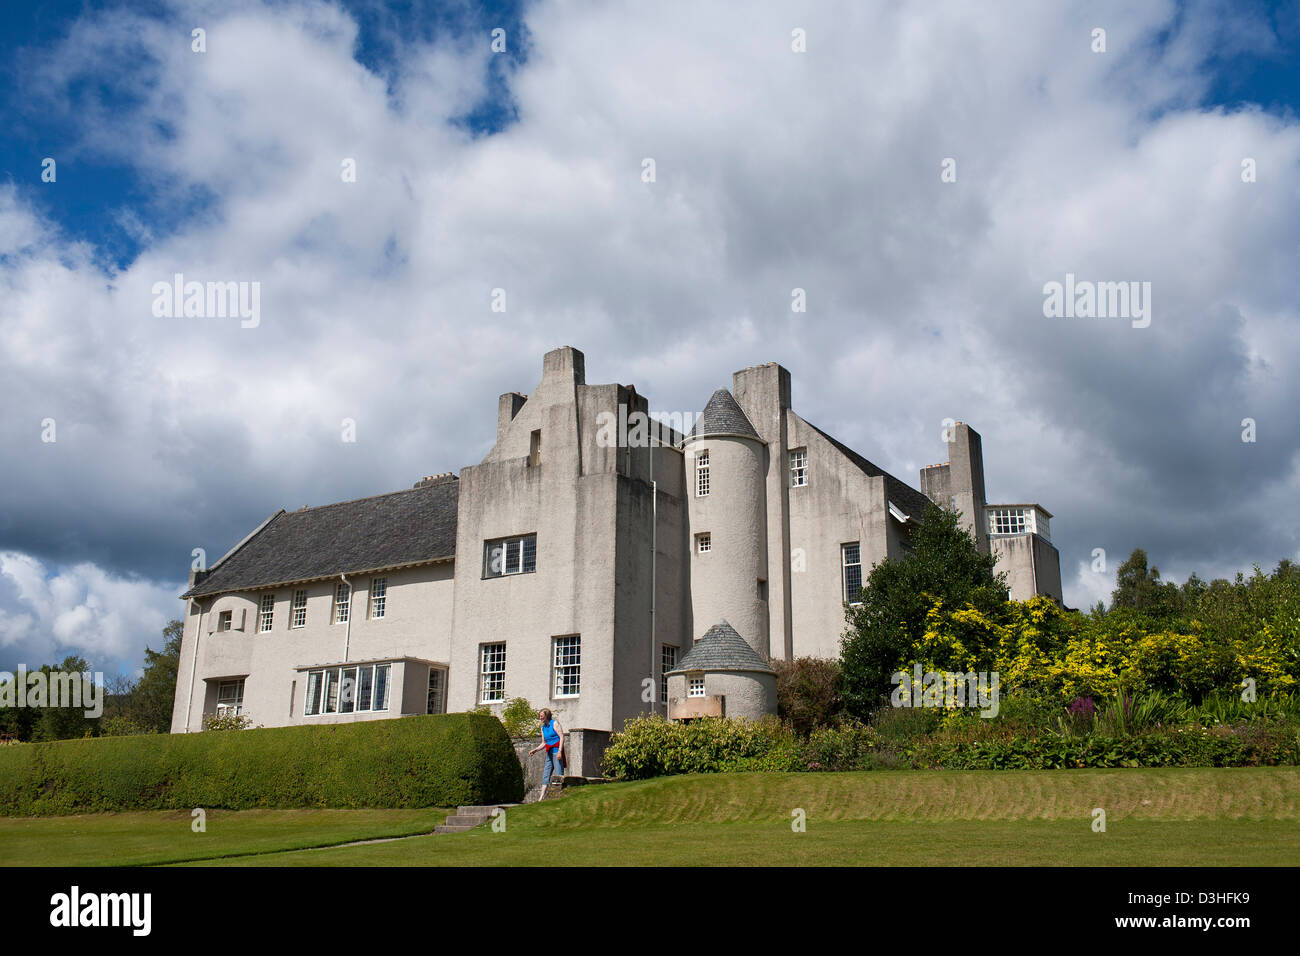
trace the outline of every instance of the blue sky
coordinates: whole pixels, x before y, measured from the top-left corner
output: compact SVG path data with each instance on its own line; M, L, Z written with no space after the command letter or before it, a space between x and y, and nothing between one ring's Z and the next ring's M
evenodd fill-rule
M695 413L736 368L777 360L793 371L796 409L904 480L941 456L942 419L967 420L983 434L990 497L1047 506L1070 604L1089 605L1109 591L1114 566L1140 545L1168 577L1212 577L1300 556L1288 514L1300 485L1295 379L1300 192L1300 3L883 4L386 3L315 0L80 3L33 0L0 9L0 396L7 479L0 491L0 669L82 653L107 670L131 669L171 615L195 546L217 557L273 511L382 492L479 460L491 443L498 393L533 388L544 350L567 343L586 351L589 380L635 384L656 409ZM177 273L262 282L264 319L259 328L159 321L148 312L150 286ZM1040 288L1066 274L1153 282L1157 312L1150 328L1044 321ZM952 188L939 184L939 162L955 155L961 174ZM340 419L358 420L362 441L340 447ZM485 307L495 287L511 292L507 317ZM808 289L809 314L790 315L790 289ZM208 53L189 51L192 27L208 30ZM339 162L356 159L358 183L340 184ZM1096 547L1112 557L1109 575L1090 570ZM1244 417L1259 421L1257 443L1239 440ZM791 52L791 29L807 29L807 53ZM659 163L652 188L639 179L645 156ZM38 440L45 419L58 421L58 443ZM1093 28L1107 29L1106 53L1089 49ZM45 156L57 159L57 182L40 181ZM489 50L496 27L508 36L503 56ZM1245 158L1259 165L1257 182L1241 182Z

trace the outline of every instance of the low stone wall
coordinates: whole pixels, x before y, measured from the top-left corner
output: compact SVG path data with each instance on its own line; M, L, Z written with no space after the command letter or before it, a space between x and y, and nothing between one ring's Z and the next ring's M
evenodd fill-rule
M566 731L565 740L565 775L597 778L602 776L601 762L612 735L607 731L580 729ZM542 744L542 738L538 736L530 738L517 738L512 740L515 752L523 769L525 790L541 786L545 763L545 751L541 750L530 756L527 751Z

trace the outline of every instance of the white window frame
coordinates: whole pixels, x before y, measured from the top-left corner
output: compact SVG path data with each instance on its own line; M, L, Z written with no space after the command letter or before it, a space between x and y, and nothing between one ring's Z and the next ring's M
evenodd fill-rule
M233 630L233 610L225 610L220 612L219 611L217 629L220 632L227 632Z
M265 594L261 596L259 608L259 633L267 633L272 631L273 627L275 596L274 594Z
M841 545L841 559L843 600L851 606L858 606L862 603L857 597L865 583L862 573L862 567L861 546L860 542L848 542ZM849 587L849 569L854 567L858 568L858 586L851 596ZM851 548L857 550L857 561L849 561L849 552Z
M311 670L307 675L304 709L304 716L329 716L338 714L377 713L388 712L391 701L391 679L392 661L373 663L351 664ZM350 680L350 689L344 689Z
M791 487L807 487L808 481L807 448L803 448L790 451L790 463Z
M1033 520L1027 508L994 508L989 510L988 534L1003 535L1022 534L1033 530Z
M710 553L712 549L711 544L711 532L703 532L696 535L697 553L703 554Z
M553 638L553 678L552 682L553 699L566 699L580 697L581 683L581 635L565 635Z
M232 712L236 716L241 715L245 688L245 679L240 679L218 681L217 698L215 713L221 715ZM235 692L227 695L227 688L234 688Z
M687 698L702 698L706 696L705 687L705 676L702 674L687 674Z
M290 629L306 627L307 597L307 589L299 589L294 592L290 620Z
M349 621L352 590L351 585L340 581L335 587L333 624L345 624Z
M703 497L708 496L710 492L710 458L708 449L700 449L696 455L696 497Z
M479 704L503 703L505 699L506 650L506 642L480 643ZM494 696L489 697L489 690Z
M529 534L504 538L487 540L484 545L483 579L498 578L536 572L536 534ZM501 566L498 571L493 568L499 562Z
M370 605L369 612L370 619L381 619L385 617L386 611L387 577L378 577L371 580L369 592L369 601Z
M678 645L662 644L661 649L660 703L668 703L668 687L667 674L676 667L677 659Z
M426 714L442 714L446 712L447 671L443 668L437 667L430 667L426 705Z

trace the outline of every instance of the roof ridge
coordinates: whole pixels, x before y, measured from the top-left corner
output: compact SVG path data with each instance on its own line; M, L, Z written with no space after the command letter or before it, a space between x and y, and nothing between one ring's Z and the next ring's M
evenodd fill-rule
M294 511L283 509L286 515L293 515L320 511L326 509L367 501L425 490L435 487L441 487L452 484L450 480L445 481L423 484L408 488L329 503L316 506L304 506ZM457 481L459 476L455 476Z

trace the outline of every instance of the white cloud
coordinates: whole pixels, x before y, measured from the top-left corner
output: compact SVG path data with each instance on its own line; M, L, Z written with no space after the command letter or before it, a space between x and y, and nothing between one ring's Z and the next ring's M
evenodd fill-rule
M1198 110L1215 24L1203 9L1175 18L1174 4L841 6L612 4L594 8L539 1L527 10L531 57L509 77L520 120L500 134L476 138L448 122L483 96L487 38L404 46L389 78L355 62L356 26L331 3L204 6L209 53L193 55L171 25L113 12L88 18L45 60L40 79L55 110L74 79L114 77L140 98L138 107L110 114L70 101L86 149L138 168L168 198L209 190L217 204L154 240L121 275L105 276L86 253L53 237L21 195L0 193L0 325L4 440L15 474L0 500L21 550L113 554L112 566L183 572L194 545L219 555L274 509L381 491L477 460L494 433L496 394L533 387L543 350L569 343L587 351L589 380L634 382L655 408L695 412L734 369L776 359L791 368L800 412L907 480L944 453L936 434L946 416L982 431L990 496L1045 504L1067 568L1101 545L1115 554L1141 544L1164 562L1271 560L1296 550L1294 531L1277 528L1273 509L1295 491L1295 392L1285 372L1296 359L1299 126L1261 113ZM1042 318L1041 285L1066 274L1152 281L1157 305L1151 328ZM262 282L262 324L152 318L150 286L179 272L190 278ZM1261 421L1259 444L1242 447L1236 423L1248 413ZM1093 591L1081 579L1066 583L1067 602L1086 607ZM1089 52L1090 29L1108 24L1108 53ZM1240 183L1239 159L1256 157L1261 181ZM42 446L37 422L57 419L59 442ZM358 421L357 445L338 442L341 418ZM809 313L790 313L790 289L807 289ZM958 159L958 183L940 183L940 161ZM808 31L808 53L790 52L792 27ZM509 312L490 312L489 294L506 288ZM658 183L639 181L645 156L657 160ZM341 182L342 159L357 159L358 182ZM70 611L62 632L85 634L86 624ZM1244 29L1233 42L1264 44Z
M112 671L121 665L129 669L140 663L145 646L161 649L161 628L171 619L183 616L177 586L117 576L87 562L50 569L31 555L0 551L0 648L28 655L23 662L33 667L56 662L69 654L84 654L96 668Z

